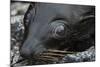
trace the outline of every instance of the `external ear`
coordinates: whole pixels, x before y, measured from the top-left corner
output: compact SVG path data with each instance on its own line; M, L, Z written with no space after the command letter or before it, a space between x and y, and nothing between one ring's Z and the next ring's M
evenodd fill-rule
M30 17L35 16L35 3L30 3L29 7L24 16L24 25L27 26L28 26L32 18Z
M23 22L24 21L25 30L24 39L26 39L28 32L29 25L31 24L31 21L32 23L35 15L35 3L30 3L29 7L24 16Z

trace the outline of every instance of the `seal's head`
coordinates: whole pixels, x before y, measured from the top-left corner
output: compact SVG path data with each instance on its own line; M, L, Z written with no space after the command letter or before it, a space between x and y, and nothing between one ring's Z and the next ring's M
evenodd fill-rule
M76 31L74 28L75 28L75 24L76 26L81 19L82 19L83 15L84 15L90 12L92 8L91 6L69 5L61 4L57 4L41 3L36 3L34 7L33 7L28 11L29 13L24 16L29 18L25 18L23 19L29 22L29 25L27 29L28 32L24 32L27 33L26 39L25 40L21 48L21 52L20 50L22 56L25 57L31 57L40 55L41 53L47 51L49 49L55 49L59 50L57 49L67 48L65 47L69 45L68 44L67 42L70 42L70 37L72 37L73 30ZM86 30L85 28L84 32ZM83 27L82 29L84 29ZM66 41L66 44L65 42Z

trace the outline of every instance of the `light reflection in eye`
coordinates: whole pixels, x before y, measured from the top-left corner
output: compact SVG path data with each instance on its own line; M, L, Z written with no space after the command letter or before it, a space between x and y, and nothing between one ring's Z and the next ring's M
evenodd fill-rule
M65 32L65 28L64 25L60 25L58 26L57 26L55 30L55 34L59 36L63 36Z

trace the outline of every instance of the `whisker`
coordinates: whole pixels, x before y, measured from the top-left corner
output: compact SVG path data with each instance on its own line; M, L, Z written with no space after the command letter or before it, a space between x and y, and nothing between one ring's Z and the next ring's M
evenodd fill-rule
M67 54L71 54L76 52L66 51L58 50L54 50L48 49L47 53L48 52L56 53Z
M42 53L43 56L47 55L51 56L60 57L64 57L66 55L61 54L51 53Z
M41 56L43 57L39 57L38 60L49 61L58 61L58 59L54 57L48 56Z
M48 49L48 50L44 52L39 55L34 57L35 59L40 60L44 62L57 62L61 59L67 54L72 54L76 52L67 51L63 50L53 50L55 49L51 50L53 49Z
M55 59L57 57L47 56L40 56L40 58L46 58L51 59Z

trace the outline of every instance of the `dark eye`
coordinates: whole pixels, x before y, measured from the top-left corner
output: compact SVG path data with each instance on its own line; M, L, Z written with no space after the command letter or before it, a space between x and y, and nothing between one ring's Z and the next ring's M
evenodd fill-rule
M65 38L69 29L68 29L67 25L68 27L67 23L68 24L66 21L60 20L55 20L57 21L53 21L51 24L51 28L52 36L53 37L57 39Z

